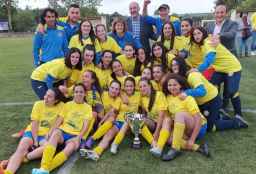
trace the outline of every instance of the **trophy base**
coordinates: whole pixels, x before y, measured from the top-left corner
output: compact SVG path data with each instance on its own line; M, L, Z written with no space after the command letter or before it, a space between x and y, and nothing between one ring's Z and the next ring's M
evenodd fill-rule
M138 143L134 144L134 143L130 146L134 149L141 149L142 147L141 143L137 144Z

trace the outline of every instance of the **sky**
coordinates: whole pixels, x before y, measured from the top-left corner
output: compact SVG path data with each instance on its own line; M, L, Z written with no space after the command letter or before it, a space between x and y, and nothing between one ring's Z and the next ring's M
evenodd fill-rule
M171 12L178 13L178 14L191 13L196 13L211 12L213 11L214 3L215 0L151 0L151 3L148 8L150 16L151 14L152 16L154 12L161 4L165 3L169 5L171 9ZM133 0L104 0L102 1L102 5L103 6L99 7L99 12L102 13L111 14L115 12L116 11L121 14L124 15L129 15L129 3ZM19 4L18 2L19 7L24 8L28 6L32 8L44 8L48 6L48 1L46 0L19 0ZM144 0L134 0L136 1L142 6Z

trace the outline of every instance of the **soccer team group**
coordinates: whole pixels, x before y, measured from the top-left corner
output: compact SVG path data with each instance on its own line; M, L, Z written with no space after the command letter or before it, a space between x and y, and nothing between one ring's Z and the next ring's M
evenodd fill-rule
M35 102L31 114L31 122L22 134L17 149L9 159L1 162L0 174L14 174L22 163L41 158L40 167L32 170L32 174L47 174L63 164L70 156L74 152L80 149L80 154L87 159L98 160L105 150L109 147L112 154L117 154L121 143L131 129L125 117L126 113L134 112L145 115L144 124L141 128L141 136L150 145L149 152L165 161L170 161L182 154L182 150L188 150L198 152L207 157L210 156L207 143L203 139L207 132L220 131L231 129L247 128L249 126L242 116L239 89L242 68L239 61L233 53L232 37L236 33L231 27L236 27L235 23L227 18L227 7L223 4L216 4L215 13L216 22L212 33L208 33L206 28L198 26L193 26L193 22L190 18L182 19L169 15L169 8L168 4L162 4L158 9L160 17L152 17L146 14L150 1L145 0L143 6L143 15L139 15L139 6L137 2L131 2L129 8L131 16L126 19L116 18L112 23L112 32L107 33L105 24L97 24L94 29L90 20L80 18L80 7L74 4L69 7L67 17L59 17L54 9L47 8L42 13L40 23L35 34L33 43L34 69L31 76L32 89L40 100ZM234 110L234 116L229 115L224 111L230 100ZM230 23L229 31L222 32L225 24ZM168 149L167 153L162 153L165 145ZM154 40L153 44L150 44L149 39ZM223 87L223 94L218 91Z

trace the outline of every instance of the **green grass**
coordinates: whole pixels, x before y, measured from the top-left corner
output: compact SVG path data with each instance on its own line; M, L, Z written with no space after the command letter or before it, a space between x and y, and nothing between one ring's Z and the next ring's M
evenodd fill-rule
M256 138L256 126L255 128L256 119L255 115L251 114L245 113L245 117L250 123L249 129L238 131L231 131L212 133L208 134L206 138L209 143L213 158L207 159L196 153L186 152L179 158L172 162L163 162L158 159L153 158L149 152L149 146L145 144L141 150L133 150L129 148L131 140L127 140L121 145L121 149L117 156L112 156L107 150L97 163L80 159L76 163L72 170L71 174L80 174L84 173L93 174L99 173L110 174L120 173L124 174L133 173L161 174L168 173L189 173L202 174L206 173L213 174L219 173L228 174L238 173L239 174L254 174L256 167L255 163L256 159L256 150L255 146ZM30 83L30 75L33 68L32 63L32 38L18 38L4 39L0 38L0 76L1 82L0 99L0 103L7 102L12 102L35 101L36 97L31 88ZM15 149L18 142L10 137L11 134L24 127L29 121L29 117L31 110L31 106L16 106L14 107L0 106L0 118L2 121L0 128L0 159L7 159ZM246 58L241 60L243 67L241 86L241 93L243 108L248 108L252 109L256 108L256 104L254 88L256 84L255 80L256 68L256 57L252 58ZM33 167L39 166L39 161L23 165L17 174L28 174Z

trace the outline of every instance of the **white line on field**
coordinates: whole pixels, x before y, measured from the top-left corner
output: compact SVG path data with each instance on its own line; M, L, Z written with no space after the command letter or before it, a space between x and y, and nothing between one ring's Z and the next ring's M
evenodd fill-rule
M72 154L70 158L64 163L65 164L61 166L57 173L58 174L70 174L71 170L73 167L75 163L79 158L79 153L77 152L73 154Z
M31 105L35 102L7 102L3 103L0 103L0 106L24 106Z

